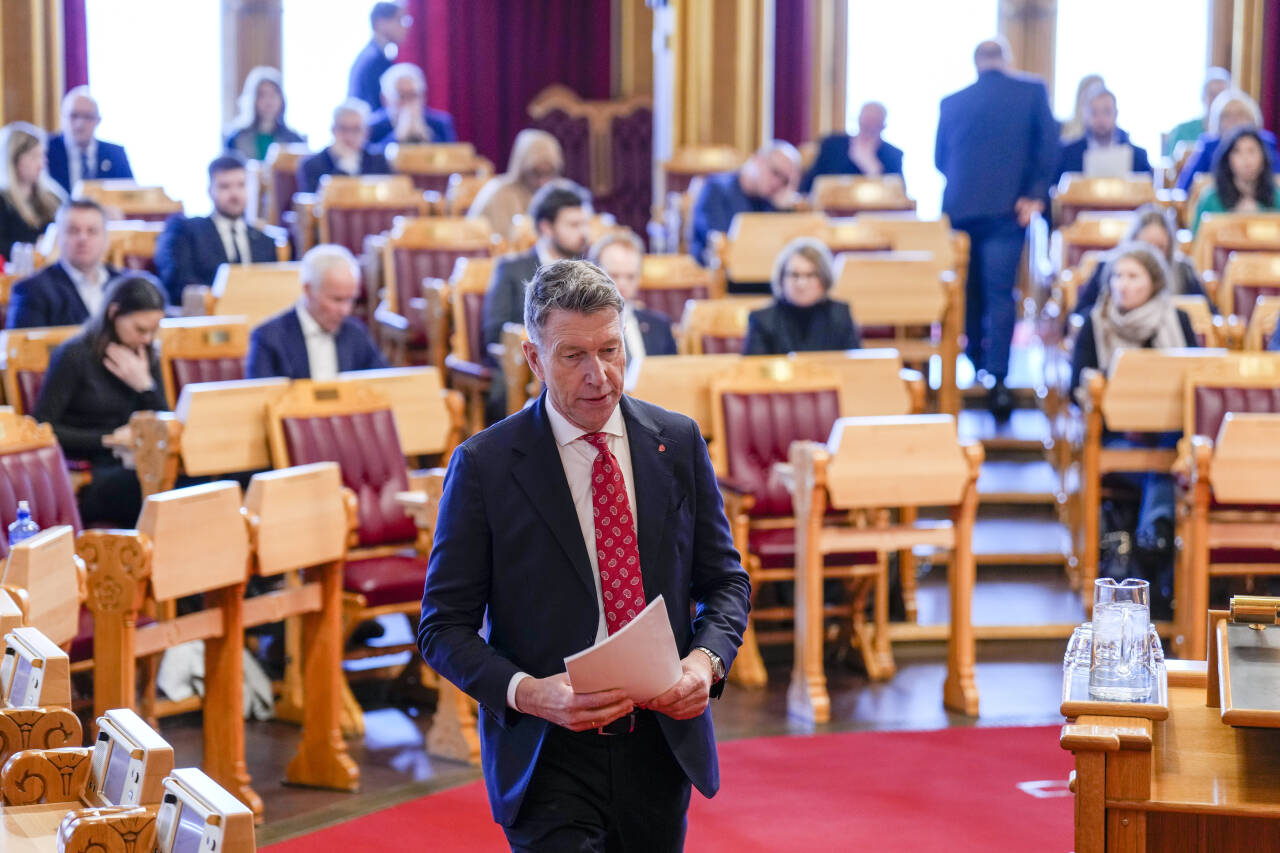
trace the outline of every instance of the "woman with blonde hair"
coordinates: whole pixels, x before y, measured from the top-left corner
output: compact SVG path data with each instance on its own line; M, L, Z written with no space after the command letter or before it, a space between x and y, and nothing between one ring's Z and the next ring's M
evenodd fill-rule
M46 155L46 135L40 128L25 122L14 122L0 129L0 154L3 158L3 166L0 170L0 254L8 259L13 243L34 243L53 220L66 195L48 173Z
M768 307L751 312L742 352L747 355L775 355L808 351L840 351L860 347L860 335L849 304L829 297L834 281L831 253L820 241L810 238L799 238L786 245L776 259L771 284L774 300Z
M248 159L264 160L271 143L301 143L307 140L285 124L285 103L281 72L269 66L257 66L247 74L238 102L238 113L226 135L225 149L236 151Z
M1087 74L1078 83L1073 116L1061 122L1060 137L1063 141L1074 140L1084 135L1086 128L1084 115L1090 98L1094 90L1105 86L1102 76L1097 74Z
M516 136L509 159L507 171L490 179L479 191L468 212L468 217L487 219L494 231L510 242L515 235L513 217L528 212L534 193L548 182L563 175L564 159L560 144L549 132L527 127Z

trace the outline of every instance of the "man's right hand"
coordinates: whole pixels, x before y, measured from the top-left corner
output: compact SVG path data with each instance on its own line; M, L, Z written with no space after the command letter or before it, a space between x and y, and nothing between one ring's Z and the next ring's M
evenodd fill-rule
M539 717L573 731L584 731L604 726L632 711L635 706L622 689L580 694L574 694L566 672L546 678L525 678L516 686L515 705L520 712Z

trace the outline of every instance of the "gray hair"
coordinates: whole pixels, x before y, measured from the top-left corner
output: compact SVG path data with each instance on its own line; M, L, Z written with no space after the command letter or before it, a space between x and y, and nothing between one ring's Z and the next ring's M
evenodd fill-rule
M581 314L590 314L607 309L614 309L620 316L624 308L624 300L611 279L593 262L579 260L561 260L539 268L533 278L526 286L524 317L526 330L534 346L542 346L542 334L551 313L558 310Z
M92 94L88 85L78 85L69 90L64 96L61 102L60 109L61 115L65 117L71 113L75 100L82 97L91 101L94 103L95 113L99 110L97 101Z
M342 265L346 265L358 282L360 278L360 267L352 253L345 247L334 244L319 244L305 253L301 260L300 276L301 284L319 286L328 272Z
M791 241L781 251L775 261L771 282L772 292L775 298L781 301L785 299L783 281L786 265L793 256L799 255L813 263L825 293L829 293L834 283L833 262L830 250L819 240L808 237L801 237Z
M360 99L356 98L348 98L335 108L332 115L333 124L336 125L342 116L348 114L354 114L358 116L362 124L367 125L370 114L370 109L367 103Z
M792 144L784 140L774 139L764 144L756 151L756 155L762 158L766 158L777 152L781 153L794 163L798 168L802 163L802 158L797 148Z
M644 246L639 237L629 229L622 229L607 233L594 243L590 248L587 255L587 260L599 266L601 257L605 250L615 245L622 245L628 247L636 253L639 258L643 258L645 253Z
M1262 115L1258 104L1250 95L1242 90L1234 88L1228 88L1219 94L1211 104L1208 116L1207 128L1208 132L1214 135L1220 135L1220 121L1222 112L1229 106L1233 104L1241 104L1252 114L1252 127L1262 127Z
M426 92L427 85L424 73L421 68L414 64L407 62L402 62L391 65L382 75L379 80L381 95L389 100L396 96L396 84L402 77L411 77L422 92Z

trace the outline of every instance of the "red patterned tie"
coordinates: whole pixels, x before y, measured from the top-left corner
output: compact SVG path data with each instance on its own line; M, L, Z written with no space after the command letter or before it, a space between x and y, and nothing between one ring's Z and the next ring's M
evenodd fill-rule
M606 434L599 432L584 434L582 438L598 450L592 469L592 496L597 560L608 634L612 635L644 609L645 603L635 526L622 473L615 458L608 448Z

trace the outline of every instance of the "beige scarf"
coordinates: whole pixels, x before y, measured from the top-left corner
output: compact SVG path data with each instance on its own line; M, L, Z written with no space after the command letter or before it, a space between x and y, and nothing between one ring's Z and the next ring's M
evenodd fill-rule
M1116 352L1122 349L1152 347L1158 349L1185 347L1187 343L1173 302L1165 292L1159 293L1137 308L1123 313L1108 291L1102 297L1091 313L1098 363L1101 370L1109 371Z

